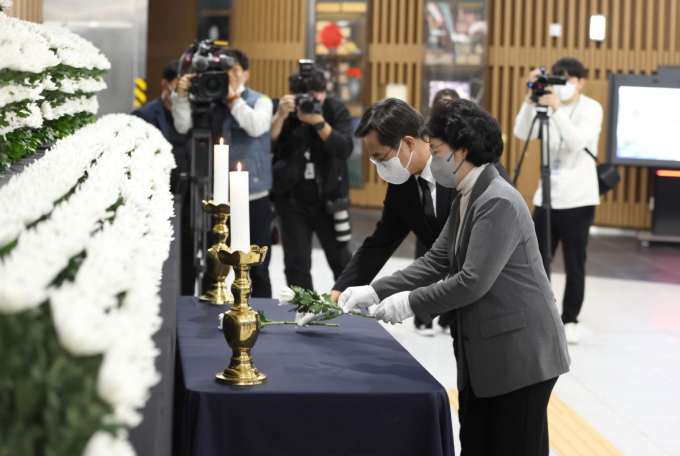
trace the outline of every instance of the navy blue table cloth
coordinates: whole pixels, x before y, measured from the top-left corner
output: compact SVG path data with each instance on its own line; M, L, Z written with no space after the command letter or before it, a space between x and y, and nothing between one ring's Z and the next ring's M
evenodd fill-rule
M176 454L184 456L240 456L244 455L291 456L355 455L416 456L454 455L450 404L445 389L388 333L374 320L353 316L343 316L332 321L341 325L337 328L305 328L298 330L293 325L265 326L252 353L256 368L268 375L266 384L244 387L223 385L215 381L215 375L228 365L231 351L218 327L218 314L226 308L200 303L195 297L180 297L177 308L178 361L176 415L178 421ZM254 310L264 310L269 320L293 320L295 315L272 300L251 299ZM454 362L453 356L442 362Z

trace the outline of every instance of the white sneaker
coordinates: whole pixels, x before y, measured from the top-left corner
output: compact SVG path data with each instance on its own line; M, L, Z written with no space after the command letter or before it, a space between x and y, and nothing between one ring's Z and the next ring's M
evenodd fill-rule
M419 326L415 328L415 332L419 335L423 337L433 337L435 336L435 332L432 328L428 328L424 326Z
M577 345L580 341L580 334L578 326L576 323L566 323L565 326L566 339L568 344Z

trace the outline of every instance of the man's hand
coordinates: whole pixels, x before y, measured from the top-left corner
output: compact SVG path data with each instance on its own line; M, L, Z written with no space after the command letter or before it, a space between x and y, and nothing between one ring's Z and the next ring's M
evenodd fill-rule
M227 102L230 108L234 102L240 98L240 94L239 96L234 89L230 86L229 85L229 90L227 96L225 97Z
M333 302L338 303L339 298L341 294L340 292L336 290L332 290L330 295Z
M366 308L379 303L379 299L374 289L369 285L364 286L352 287L345 290L340 296L338 302L339 306L343 308L344 313L347 313L353 310L357 307Z
M299 120L310 125L316 125L320 123L325 121L323 115L319 114L303 114L298 107L297 114Z
M180 78L178 84L177 93L178 97L182 97L183 98L187 97L188 92L193 85L192 80L197 74L186 74Z
M560 105L560 100L558 96L554 93L549 93L551 94L546 94L540 97L538 101L540 105L552 107L554 113L559 109Z
M409 297L410 291L405 291L393 295L383 300L374 313L376 319L387 323L396 324L414 315L409 302Z
M280 98L278 106L277 112L280 116L285 117L291 113L295 111L295 100L294 96L289 94L284 96Z

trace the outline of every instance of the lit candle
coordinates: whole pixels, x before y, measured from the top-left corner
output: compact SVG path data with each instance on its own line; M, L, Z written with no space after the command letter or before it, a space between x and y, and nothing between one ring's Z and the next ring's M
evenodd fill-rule
M230 203L231 221L231 251L237 251L250 252L250 246L249 207L249 174L245 171L241 171L241 163L239 162L237 166L238 171L233 171L229 173L229 179L231 199Z
M214 166L213 199L216 204L225 204L229 202L229 146L224 144L224 139L220 137L220 144L214 145Z

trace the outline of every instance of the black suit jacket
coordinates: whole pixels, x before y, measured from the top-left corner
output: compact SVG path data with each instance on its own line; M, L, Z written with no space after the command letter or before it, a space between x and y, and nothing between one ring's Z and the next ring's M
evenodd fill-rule
M411 176L407 182L400 185L388 184L382 215L372 235L368 237L353 256L350 262L332 288L341 292L350 287L370 284L385 264L410 232L414 233L418 241L427 252L439 236L447 220L453 202L458 193L455 189L448 188L437 184L436 203L437 224L431 228L426 221L415 175ZM510 177L501 164L497 162L496 167L503 178L511 184Z

